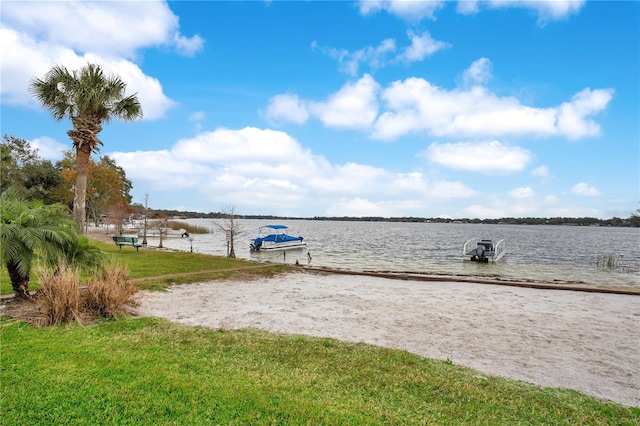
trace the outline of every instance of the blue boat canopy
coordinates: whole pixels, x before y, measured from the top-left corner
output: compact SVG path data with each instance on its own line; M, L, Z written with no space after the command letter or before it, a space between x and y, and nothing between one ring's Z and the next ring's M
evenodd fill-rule
M303 241L304 237L298 237L292 236L285 234L270 234L270 235L253 239L255 246L259 246L265 241L277 243L291 242L296 241Z
M270 224L259 227L260 236L251 240L250 248L254 251L258 251L262 249L267 250L284 250L303 246L307 244L303 242L304 238L300 236L295 236L289 235L283 231L289 228L285 225L279 224ZM263 243L269 243L264 247Z

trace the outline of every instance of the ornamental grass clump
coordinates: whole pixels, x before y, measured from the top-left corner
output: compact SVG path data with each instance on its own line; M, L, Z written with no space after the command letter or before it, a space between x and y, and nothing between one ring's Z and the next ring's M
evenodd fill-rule
M121 312L126 305L134 305L133 296L138 292L138 288L129 282L128 278L129 274L126 267L113 264L106 268L98 280L89 283L86 292L83 303L85 309L95 312L98 316L113 318L117 313Z
M77 269L70 269L66 267L56 269L43 269L40 273L39 281L41 288L36 297L36 303L42 316L38 322L41 326L46 326L58 323L64 323L79 319L80 294L79 290L80 274Z

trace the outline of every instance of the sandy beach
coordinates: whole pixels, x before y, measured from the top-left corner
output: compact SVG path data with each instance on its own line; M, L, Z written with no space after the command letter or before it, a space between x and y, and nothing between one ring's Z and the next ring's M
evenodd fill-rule
M291 333L333 338L405 350L425 357L452 361L456 365L468 366L488 374L526 381L547 387L571 388L599 398L640 407L640 296L535 289L494 285L447 282L423 282L352 275L301 273L283 275L260 281L223 281L177 286L166 292L141 292L138 297L140 304L136 309L137 315L161 317L184 324L227 329L253 327L276 333Z

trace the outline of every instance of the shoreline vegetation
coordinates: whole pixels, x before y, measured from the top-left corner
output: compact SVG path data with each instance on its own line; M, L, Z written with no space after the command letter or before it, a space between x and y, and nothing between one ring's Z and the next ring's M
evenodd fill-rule
M0 337L3 348L1 379L3 388L12 390L0 402L0 409L7 424L42 424L84 422L88 424L200 424L204 423L243 424L544 424L599 425L640 423L640 408L597 399L569 389L550 388L486 375L475 370L397 350L360 343L350 343L332 339L260 331L255 329L229 330L178 325L165 320L122 315L82 325L75 323L40 328L11 317L5 309L0 311ZM256 282L261 278L293 271L295 266L261 264L245 260L159 249L116 248L107 235L90 236L99 247L128 269L130 281L140 288L165 292L172 285L226 279Z

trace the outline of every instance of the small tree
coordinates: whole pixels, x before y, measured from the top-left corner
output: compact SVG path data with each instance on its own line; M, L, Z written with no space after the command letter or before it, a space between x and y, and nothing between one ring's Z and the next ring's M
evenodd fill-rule
M157 226L159 234L159 243L158 248L163 248L163 238L164 234L166 234L168 230L167 225L167 221L168 217L163 214L159 214L158 219Z
M42 201L38 200L27 202L11 187L0 195L0 258L7 269L16 297L29 298L29 282L34 261L39 258L49 262L66 257L65 249L72 246L79 236L78 231L68 208L61 204L44 205Z
M148 215L148 210L149 212L148 205L149 195L145 194L144 202L143 217L144 222L143 225L144 226L143 231L143 239L142 243L143 245L147 245L147 241Z
M225 234L228 230L230 232L229 247L228 257L232 258L236 258L234 246L235 238L243 234L243 230L239 222L238 213L235 206L226 206L221 213L224 218L221 222L219 221L215 223Z
M130 206L120 203L112 205L108 208L106 212L108 216L110 225L114 225L114 231L115 235L123 235L125 222L132 212Z

